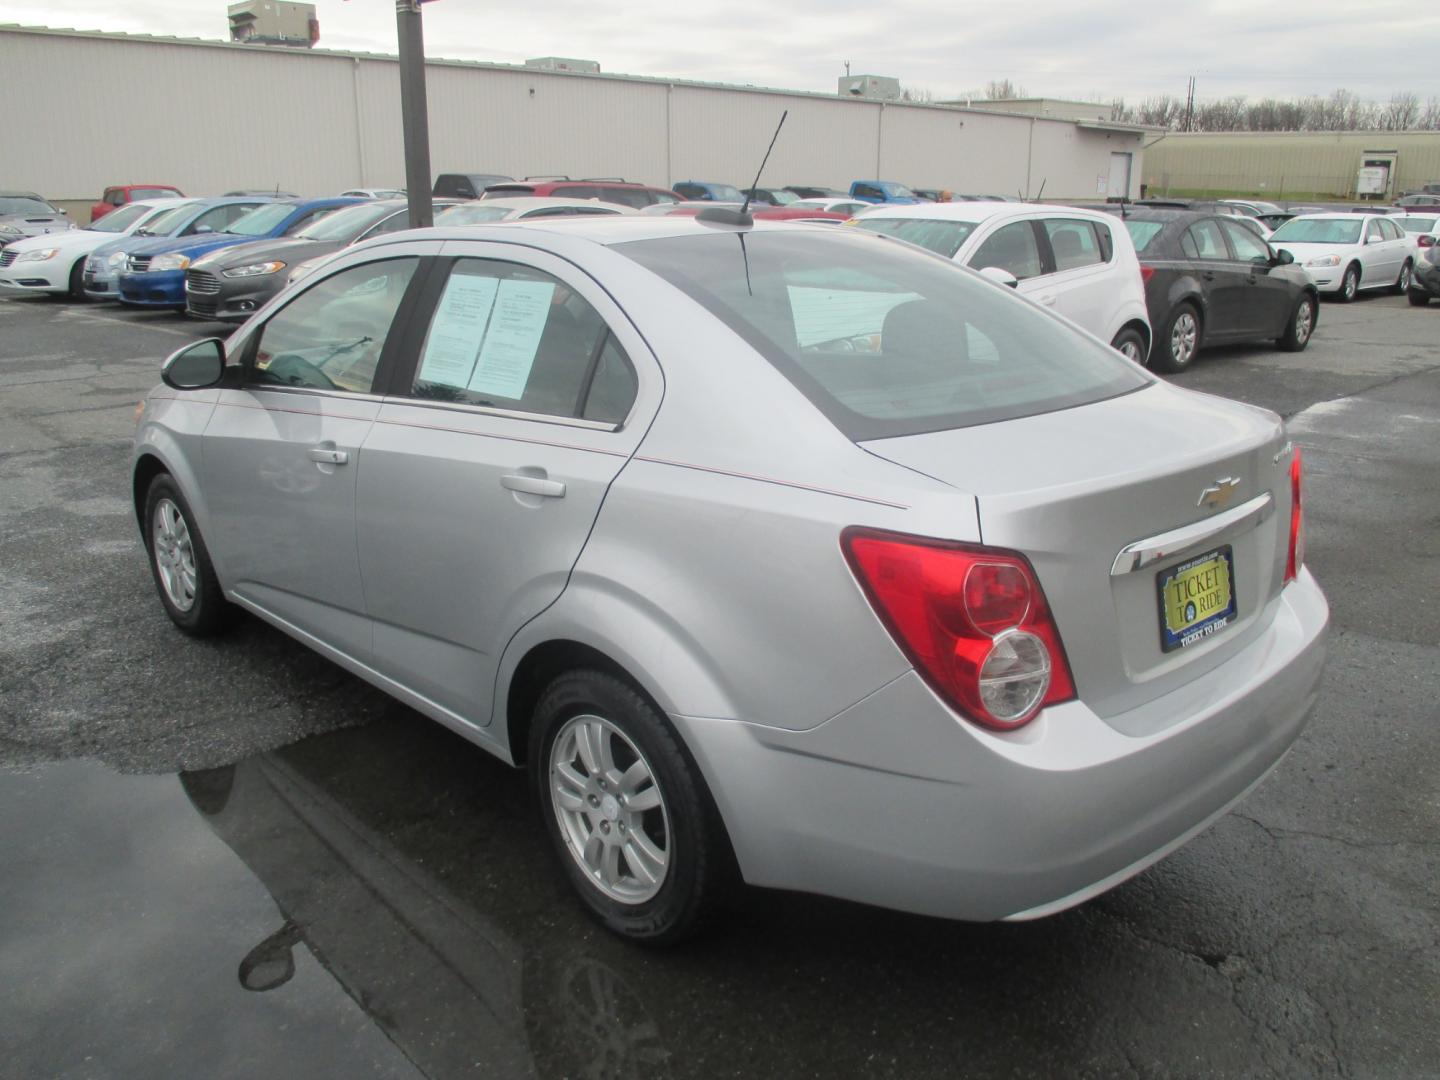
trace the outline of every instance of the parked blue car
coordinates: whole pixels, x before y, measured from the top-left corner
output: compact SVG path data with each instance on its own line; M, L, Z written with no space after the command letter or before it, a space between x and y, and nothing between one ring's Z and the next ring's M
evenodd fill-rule
M87 257L82 279L87 299L98 301L118 299L118 277L132 249L157 238L188 237L221 232L251 210L272 200L268 198L246 197L242 198L194 198L173 207L135 232L100 246Z
M851 198L861 201L879 204L916 204L922 201L912 190L905 185L897 182L878 180L857 180L852 183L849 192Z
M365 201L354 197L273 200L244 214L222 231L147 240L131 245L118 279L118 298L122 303L139 306L184 308L186 304L185 286L186 270L192 261L217 249L262 239L272 239L291 234L330 211Z
M672 186L672 190L687 200L730 202L743 202L744 197L734 185L700 181L688 180L677 182Z

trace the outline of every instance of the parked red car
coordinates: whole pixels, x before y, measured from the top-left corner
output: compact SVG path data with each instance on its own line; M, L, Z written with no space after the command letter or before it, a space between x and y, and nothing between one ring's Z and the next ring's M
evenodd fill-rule
M133 201L155 198L183 197L184 193L177 188L170 185L158 184L113 185L106 188L101 200L92 205L89 220L93 223L111 211Z
M485 189L480 198L529 196L592 199L642 209L660 203L674 204L680 201L680 196L672 191L617 179L597 178L573 180L563 176L492 184Z

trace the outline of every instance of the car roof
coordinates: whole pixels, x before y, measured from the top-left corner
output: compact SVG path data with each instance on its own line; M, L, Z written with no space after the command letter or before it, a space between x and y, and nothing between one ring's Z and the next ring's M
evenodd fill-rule
M446 209L456 206L498 206L519 211L550 207L580 207L600 210L606 213L638 213L635 209L596 199L581 199L559 196L506 196L488 198L480 201L470 200L450 204ZM702 205L716 205L710 202Z
M367 242L366 246L377 246L401 237L410 242L419 239L449 240L514 239L520 234L545 233L572 239L578 238L602 246L672 237L776 231L792 235L798 230L813 230L830 235L851 232L830 225L757 219L754 225L745 228L707 223L688 215L653 215L637 213L633 214L597 215L530 219L520 221L468 226L437 226L427 229L398 232Z
M1026 216L1040 214L1050 214L1068 216L1084 216L1092 219L1109 220L1113 215L1093 209L1055 204L988 202L951 202L888 206L882 205L866 212L866 219L892 217L919 217L980 223L999 216Z
M1290 220L1297 220L1301 218L1308 220L1357 220L1369 217L1389 217L1395 215L1356 211L1354 212L1325 212L1301 214Z
M36 193L29 191L7 190L0 190L0 197L7 198L31 198L46 202L43 197Z

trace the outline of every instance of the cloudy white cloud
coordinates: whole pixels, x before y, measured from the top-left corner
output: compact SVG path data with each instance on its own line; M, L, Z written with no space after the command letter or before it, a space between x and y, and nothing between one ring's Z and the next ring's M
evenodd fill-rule
M1261 7L1250 0L1192 0L1182 5L1077 5L1071 0L1028 0L1000 5L957 5L951 0L739 0L687 9L671 0L634 0L612 6L569 0L498 4L467 0L435 0L424 7L427 51L432 56L514 63L539 54L597 59L606 71L832 92L847 60L855 73L885 74L944 98L976 90L992 79L1009 78L1037 95L1138 99L1155 94L1183 95L1189 75L1197 76L1199 98L1323 95L1340 86L1377 101L1401 91L1440 96L1440 69L1428 59L1440 42L1440 13L1412 0L1306 0L1305 4ZM213 38L226 37L225 0L130 0L122 8L106 0L0 1L0 22ZM323 47L389 53L395 50L394 0L316 0Z

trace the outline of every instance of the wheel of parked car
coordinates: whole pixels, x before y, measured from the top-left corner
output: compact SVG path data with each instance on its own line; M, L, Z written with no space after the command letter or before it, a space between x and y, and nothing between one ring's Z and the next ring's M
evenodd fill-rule
M70 271L68 278L68 294L71 299L83 302L89 299L84 291L83 276L83 269L87 258L83 257L75 262Z
M1277 339L1277 346L1284 351L1302 351L1307 345L1312 335L1318 311L1316 298L1309 293L1304 293L1298 300L1281 337Z
M152 572L165 611L178 628L195 636L210 636L223 628L232 610L226 600L190 508L172 477L162 472L151 482L145 503L144 520L145 540Z
M544 822L568 874L587 906L609 929L638 942L663 945L689 935L715 908L727 875L728 843L708 793L669 726L657 709L631 686L610 674L581 669L558 677L544 692L535 710L530 739L530 763Z
M1175 307L1152 348L1151 364L1158 370L1172 373L1185 369L1191 362L1201 346L1202 336L1202 325L1200 313L1192 304L1185 302Z
M1398 278L1392 288L1392 292L1396 295L1405 294L1408 290L1413 277L1413 266L1411 261L1407 259L1402 267Z
M1430 298L1428 294L1411 289L1407 291L1408 300L1411 306L1418 306L1423 307L1428 306Z
M1120 331L1112 342L1112 347L1124 355L1133 362L1144 367L1147 359L1145 338L1137 329L1130 327Z
M1360 278L1360 269L1358 265L1352 263L1346 270L1337 294L1337 300L1347 303L1354 299L1358 291Z

